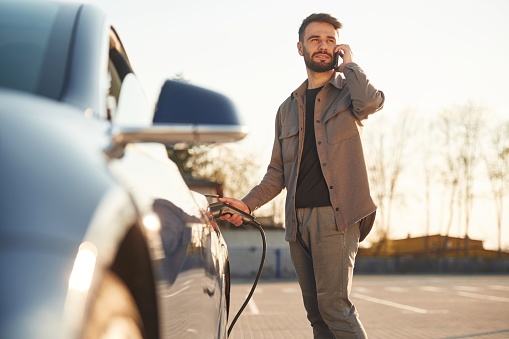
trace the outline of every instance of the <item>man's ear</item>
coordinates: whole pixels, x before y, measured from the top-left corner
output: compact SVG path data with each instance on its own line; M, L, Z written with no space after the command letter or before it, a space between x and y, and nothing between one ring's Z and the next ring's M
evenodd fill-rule
M300 56L303 56L304 55L303 50L303 46L301 42L299 41L297 44L298 52Z

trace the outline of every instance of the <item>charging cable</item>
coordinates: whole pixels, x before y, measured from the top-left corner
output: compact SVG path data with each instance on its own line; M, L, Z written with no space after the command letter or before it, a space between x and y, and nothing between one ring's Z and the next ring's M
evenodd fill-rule
M255 219L254 216L248 214L232 206L222 202L215 202L209 204L210 209L212 216L216 219L223 215L228 214L237 214L241 215L243 219L243 223L250 224L259 230L262 240L263 246L262 255L258 271L251 289L243 304L232 321L228 329L228 337L238 319L245 308L249 302L255 290L263 269L263 267L266 255L266 237L262 227Z

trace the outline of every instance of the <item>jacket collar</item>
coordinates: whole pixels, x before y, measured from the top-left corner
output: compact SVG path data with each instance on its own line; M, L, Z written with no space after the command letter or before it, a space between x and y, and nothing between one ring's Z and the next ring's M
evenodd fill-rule
M340 72L335 72L333 76L328 81L325 86L330 85L335 87L338 89L342 89L344 85L344 80ZM308 81L307 79L294 91L293 91L291 95L292 99L300 96L304 96L308 86Z

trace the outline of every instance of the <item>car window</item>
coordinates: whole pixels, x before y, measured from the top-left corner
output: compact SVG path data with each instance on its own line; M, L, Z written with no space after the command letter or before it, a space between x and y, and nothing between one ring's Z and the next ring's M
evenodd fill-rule
M113 28L110 30L109 49L108 76L109 86L107 102L108 108L108 118L111 119L115 112L118 104L121 88L126 75L133 72L127 56L122 44Z
M60 6L56 4L40 4L36 2L19 1L3 3L0 13L0 86L41 95L56 99L60 97L65 76L65 72L73 25L77 10L75 6Z

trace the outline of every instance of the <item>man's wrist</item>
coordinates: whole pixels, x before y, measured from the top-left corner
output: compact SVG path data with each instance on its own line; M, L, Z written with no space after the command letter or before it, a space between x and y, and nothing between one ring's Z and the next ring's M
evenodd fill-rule
M241 200L245 205L246 206L248 210L248 214L252 214L252 210L248 204L243 200Z

